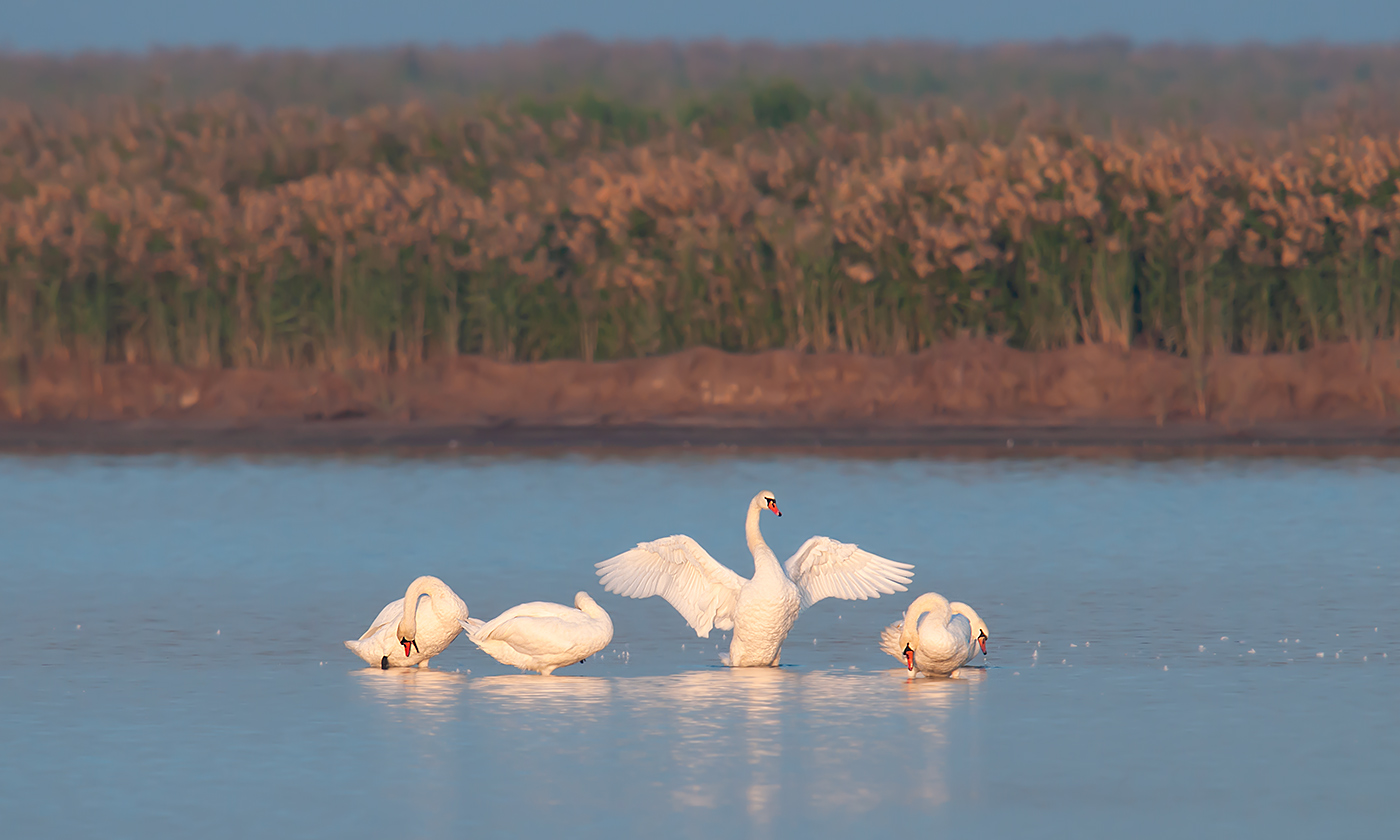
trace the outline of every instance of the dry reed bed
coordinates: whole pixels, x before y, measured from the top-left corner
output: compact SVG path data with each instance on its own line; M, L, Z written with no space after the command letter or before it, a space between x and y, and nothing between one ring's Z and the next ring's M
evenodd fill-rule
M700 130L673 129L634 147L609 138L606 127L571 116L543 128L520 115L442 116L417 106L375 109L343 121L311 108L264 113L230 99L174 110L125 106L100 119L76 114L42 119L17 106L0 113L0 347L5 358L149 361L190 366L402 370L465 352L501 359L622 358L707 346L742 352L776 348L891 354L919 351L954 336L990 336L1031 350L1093 344L1158 347L1191 358L1203 400L1207 358L1220 352L1294 350L1333 341L1353 342L1366 360L1376 339L1395 336L1400 304L1393 293L1400 249L1400 144L1396 137L1298 131L1286 142L1162 135L1110 140L1027 126L1006 143L980 137L967 120L909 112L878 134L815 119L720 146Z

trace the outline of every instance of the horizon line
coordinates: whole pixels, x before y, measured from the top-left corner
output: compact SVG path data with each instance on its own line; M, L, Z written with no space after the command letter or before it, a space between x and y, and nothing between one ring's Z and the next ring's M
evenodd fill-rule
M434 42L414 39L381 43L345 43L333 46L248 46L231 42L177 43L153 42L140 49L117 47L76 47L69 49L16 48L0 39L0 58L41 58L122 57L139 59L180 53L219 52L252 57L268 55L330 55L338 53L383 53L414 49L435 52L484 53L523 48L534 48L560 42L584 42L603 47L712 46L736 49L759 47L798 51L806 49L837 47L855 48L885 46L925 47L972 52L983 52L1018 47L1118 46L1134 52L1168 49L1227 51L1254 49L1278 50L1330 48L1348 51L1378 50L1400 48L1400 39L1368 41L1332 40L1324 37L1279 41L1256 38L1222 41L1183 38L1141 39L1109 31L1078 36L1058 36L1039 39L1011 38L987 41L912 37L825 39L782 41L769 38L716 36L639 38L629 37L604 38L582 31L565 29L531 38L507 38L472 43L443 40Z

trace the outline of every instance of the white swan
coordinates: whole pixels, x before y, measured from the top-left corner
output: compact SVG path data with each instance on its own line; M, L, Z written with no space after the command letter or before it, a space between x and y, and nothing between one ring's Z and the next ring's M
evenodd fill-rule
M428 660L444 651L462 630L462 622L468 618L468 608L450 587L437 577L421 575L410 584L403 599L393 601L386 605L362 636L357 640L344 642L345 646L368 663L386 669L393 667L428 666ZM424 595L429 596L426 604L419 600Z
M558 668L581 662L604 648L612 639L613 627L610 617L586 592L576 593L574 609L550 602L530 602L511 608L487 623L477 619L465 619L462 624L470 639L485 652L504 664L549 675Z
M881 634L881 650L904 661L909 671L918 670L926 675L947 676L974 659L979 649L985 658L989 632L985 623L971 607L961 602L949 602L938 593L927 593L918 597L905 612L903 619L885 628Z
M755 574L749 581L716 561L695 540L681 534L645 543L596 565L605 590L635 599L659 595L671 603L702 638L713 628L733 631L727 666L778 666L781 646L800 611L825 598L864 599L903 590L912 578L911 565L898 563L826 537L813 536L781 567L759 530L759 515L764 508L781 517L773 493L764 491L754 497L748 507L745 526L748 546L754 558Z

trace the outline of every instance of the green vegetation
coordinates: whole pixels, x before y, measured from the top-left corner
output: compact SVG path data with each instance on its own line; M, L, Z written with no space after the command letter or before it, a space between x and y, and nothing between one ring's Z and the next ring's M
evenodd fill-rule
M1036 350L1084 342L1160 347L1203 363L1211 353L1292 350L1337 340L1368 348L1398 331L1400 267L1400 154L1393 110L1322 110L1284 132L1210 119L1171 129L1171 117L1117 132L1096 132L1050 102L1034 107L1009 95L982 111L881 93L877 88L907 70L910 90L957 90L959 76L936 62L872 64L859 47L845 50L846 83L817 85L796 52L786 72L676 88L669 100L624 95L604 72L546 84L458 105L366 105L344 116L307 104L274 109L231 95L178 103L148 97L89 103L75 110L13 104L0 109L0 359L148 360L186 365L409 369L465 352L510 359L629 357L704 345L742 352L779 347L892 354L919 351L955 335L988 336ZM1062 55L1044 73L1072 99L1086 91L1108 103L1152 75L1144 70L1127 83ZM1396 51L1359 49L1315 58L1345 71L1357 97L1375 96ZM442 77L439 53L395 54L395 76L421 85ZM1189 108L1216 116L1239 79L1226 77ZM1012 85L1023 59L995 64L993 51L962 56L1003 70L982 86ZM234 58L227 66L287 67L292 58ZM1151 65L1142 54L1094 45L1111 60ZM1263 115L1289 112L1308 99L1259 103ZM1265 63L1252 47L1233 54L1238 64ZM65 67L74 78L100 60L82 58ZM704 63L691 52L684 79ZM1176 91L1167 75L1152 84Z

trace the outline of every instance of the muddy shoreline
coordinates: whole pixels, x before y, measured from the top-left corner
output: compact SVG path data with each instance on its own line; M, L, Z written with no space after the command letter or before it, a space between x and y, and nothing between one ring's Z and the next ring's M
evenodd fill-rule
M54 359L14 366L0 383L0 452L442 452L741 448L752 450L862 450L888 452L1029 453L1400 453L1400 346L1380 341L1370 348L1334 344L1297 354L1213 356L1203 367L1158 351L1085 346L1034 354L986 341L960 341L915 355L882 357L778 351L744 356L701 349L664 357L589 364L571 361L508 364L472 357L413 371L201 370L142 364L93 366Z
M37 454L86 453L131 454L169 452L220 454L360 454L394 452L411 455L534 452L644 453L653 450L731 451L893 455L1032 456L1274 455L1317 456L1359 455L1400 456L1400 425L1392 423L1284 423L1233 429L1214 423L1048 425L954 425L935 427L810 428L662 425L614 426L507 426L485 427L357 419L331 423L268 422L228 425L161 420L0 423L0 452Z

